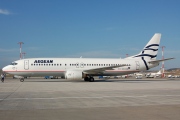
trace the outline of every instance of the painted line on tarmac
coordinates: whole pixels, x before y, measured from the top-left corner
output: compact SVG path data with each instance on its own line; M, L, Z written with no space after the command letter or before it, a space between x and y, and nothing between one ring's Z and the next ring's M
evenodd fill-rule
M12 98L0 99L0 101L2 101L7 100L5 101L10 100L49 100L64 99L97 99L112 98L140 98L155 97L180 97L180 95L143 95L139 96L104 96L90 97L62 97L48 98Z

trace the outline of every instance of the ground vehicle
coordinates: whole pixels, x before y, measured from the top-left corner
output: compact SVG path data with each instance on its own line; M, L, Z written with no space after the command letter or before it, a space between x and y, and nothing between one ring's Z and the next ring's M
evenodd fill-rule
M142 77L143 76L140 75L136 76L136 79L142 79Z
M46 76L43 78L48 79L58 79L58 77L54 76Z
M156 76L154 74L150 73L146 75L146 78L155 78Z

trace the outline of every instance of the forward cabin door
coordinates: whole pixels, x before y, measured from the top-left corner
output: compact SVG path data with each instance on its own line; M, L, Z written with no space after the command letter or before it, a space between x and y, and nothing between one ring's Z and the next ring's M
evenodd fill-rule
M27 70L29 69L29 60L24 60L24 69Z

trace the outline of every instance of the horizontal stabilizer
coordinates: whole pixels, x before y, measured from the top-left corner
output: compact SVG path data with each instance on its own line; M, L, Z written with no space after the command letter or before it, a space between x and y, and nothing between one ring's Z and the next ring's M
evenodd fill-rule
M153 61L149 61L149 63L153 64L158 63L164 61L171 60L172 59L176 59L174 58L166 58L168 59L157 60Z

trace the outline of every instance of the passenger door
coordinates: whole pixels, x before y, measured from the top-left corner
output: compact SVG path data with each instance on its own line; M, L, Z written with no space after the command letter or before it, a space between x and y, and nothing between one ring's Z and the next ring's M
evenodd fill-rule
M24 60L24 69L27 70L29 69L29 60Z
M139 61L135 61L136 63L136 70L139 70L140 69L140 65Z

